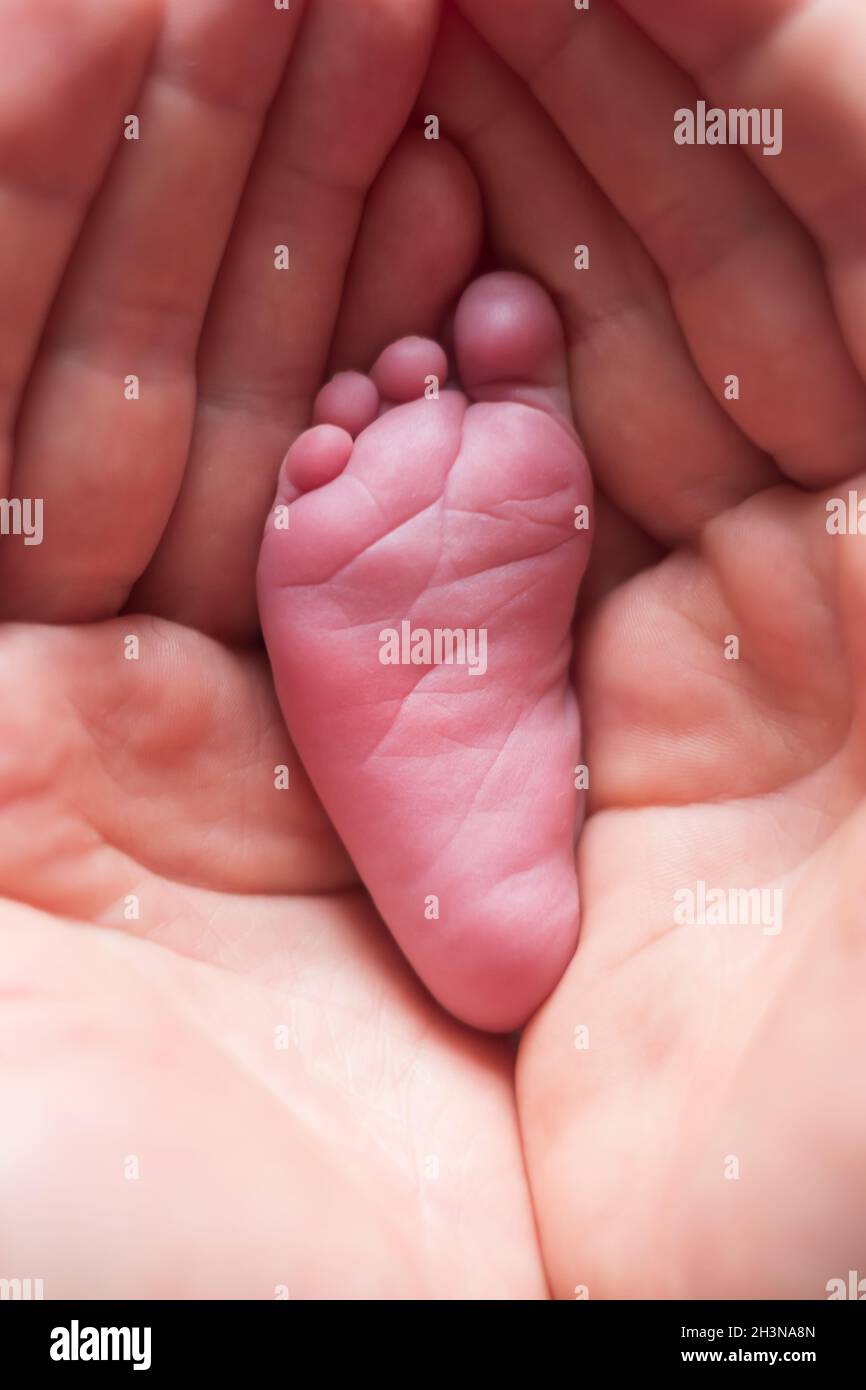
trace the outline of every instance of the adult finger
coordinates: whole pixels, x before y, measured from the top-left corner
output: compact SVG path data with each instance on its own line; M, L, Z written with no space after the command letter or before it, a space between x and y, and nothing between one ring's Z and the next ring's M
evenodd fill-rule
M127 104L135 98L157 28L157 0L131 0L123 5L107 5L101 0L48 0L36 6L29 0L7 0L0 9L0 47L4 75L0 91L0 447L0 493L6 495L10 483L12 434L24 384L64 267L116 143Z
M482 211L480 195L474 175L458 149L445 139L428 140L418 131L409 131L393 150L370 194L346 284L331 356L331 370L367 369L387 344L409 334L434 337L440 333L444 314L464 287L479 259L482 239Z
M650 6L635 0L621 0L623 7L678 62L697 77L703 90L723 109L760 108L782 112L782 146L780 154L767 158L758 144L743 147L761 171L810 229L821 249L839 322L860 375L866 379L866 162L866 12L858 0L705 0L699 7L686 0L654 0Z
M611 501L655 538L666 544L694 536L707 519L776 479L776 470L726 416L704 385L677 325L666 290L647 252L585 171L531 94L459 17L449 14L442 28L420 108L439 115L443 129L461 144L481 184L493 240L502 261L539 277L557 298L570 341L570 376L576 417L596 478ZM589 247L589 269L576 269L575 244Z
M317 0L308 12L249 181L205 325L198 362L199 397L190 458L178 501L153 562L130 602L234 642L251 640L258 630L254 577L261 532L283 455L295 436L308 422L311 403L325 367L345 277L368 189L403 127L420 83L434 34L438 8L435 0L422 0L408 7L400 0Z
M677 316L707 386L743 431L795 481L819 486L848 476L860 466L866 441L866 395L839 328L816 247L798 219L739 149L675 142L673 112L694 108L700 93L688 76L613 3L598 3L585 12L541 0L528 13L519 0L461 0L464 11L505 60L523 76L591 174L640 237L665 276Z
M37 552L7 547L0 576L0 604L5 615L43 621L89 621L116 612L153 553L171 511L186 463L195 402L195 353L207 304L271 98L284 66L300 13L250 7L246 0L215 0L205 8L185 0L169 0L159 41L144 86L135 102L133 139L123 138L119 119L113 124L118 152L75 251L48 326L19 423L14 478L18 496L44 499L46 534Z

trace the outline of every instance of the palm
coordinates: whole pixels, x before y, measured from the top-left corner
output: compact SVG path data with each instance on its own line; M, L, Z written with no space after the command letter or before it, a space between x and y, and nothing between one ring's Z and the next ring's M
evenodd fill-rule
M781 479L845 492L864 439L862 280L832 219L857 183L857 141L836 159L835 105L817 85L803 155L768 168L826 249L844 342L809 234L737 161L671 166L652 130L684 98L682 68L713 64L712 43L747 53L742 7L687 7L622 4L682 44L664 71L625 34L619 6L598 4L580 45L561 42L572 7L462 0L464 10L534 86L564 141L524 87L448 21L423 103L466 148L487 199L491 248L559 293L571 339L574 400L603 496L591 598L622 583L581 630L579 656L593 811L580 847L583 943L559 990L525 1035L517 1071L524 1155L517 1140L510 1045L472 1037L432 1009L376 921L285 740L256 638L252 569L275 470L330 356L361 365L402 331L432 332L473 266L478 242L478 197L449 147L401 141L361 213L365 192L402 125L427 57L437 4L333 0L276 15L239 0L50 4L8 0L1 25L10 80L0 115L4 216L0 225L0 417L16 447L0 451L0 494L46 498L45 544L36 551L0 540L0 611L18 624L0 634L4 1110L3 1265L44 1275L50 1295L158 1294L544 1294L523 1169L525 1153L548 1271L558 1293L820 1292L862 1257L863 1230L846 1225L864 1142L845 1059L863 1050L862 957L858 937L862 585L855 541L827 539L822 506ZM784 928L674 926L673 893L701 881L727 888L784 887ZM719 383L732 358L751 386L739 408L721 407ZM144 138L111 158L124 112L138 110ZM575 279L570 248L592 242L594 275ZM701 237L723 226L742 262ZM278 279L273 249L286 242L295 272ZM621 89L650 117L630 126ZM726 635L740 637L740 662L723 659ZM124 399L127 374L140 376L141 400ZM141 86L161 12L168 16ZM627 223L653 239L649 256Z
M516 1128L509 1045L475 1038L444 1016L418 987L360 891L288 748L262 658L236 656L182 627L123 619L83 631L16 629L3 639L19 673L3 692L1 717L9 740L3 780L16 814L4 828L3 891L34 903L3 915L4 955L15 964L6 985L15 1001L13 1058L4 1083L3 1110L17 1114L14 1172L7 1171L4 1258L13 1269L38 1265L52 1296L104 1296L109 1274L114 1295L271 1296L284 1285L290 1296L426 1296L447 1285L456 1295L539 1296L543 1291ZM141 642L138 666L123 657L123 639L137 631ZM290 763L291 794L275 789L273 770Z
M425 98L457 131L482 185L499 253L557 291L571 342L571 383L577 418L601 492L591 589L576 652L590 778L589 813L578 852L583 924L575 960L521 1042L517 1090L527 1164L548 1272L558 1296L588 1285L590 1296L823 1295L828 1281L862 1267L865 1233L858 1192L866 1147L861 1080L852 1061L863 1049L863 960L859 913L863 780L862 538L827 535L824 497L859 487L866 430L864 287L850 209L861 207L862 145L836 158L839 119L862 131L863 104L843 90L849 58L831 73L818 73L812 57L829 35L827 14L797 30L794 3L594 3L584 14L552 1L527 9L516 0L460 0L488 47L459 19L446 25ZM670 113L703 97L720 106L784 106L788 144L777 163L754 150L675 149ZM676 925L674 894L702 883L710 890L783 889L783 927ZM854 11L846 28L854 73L866 31ZM576 241L591 247L591 270L574 270L570 254ZM739 637L739 661L724 659L726 637ZM724 394L725 374L736 373L740 395Z
M401 331L433 331L477 255L478 197L454 152L402 139L361 211L368 184L400 132L431 42L436 6L318 4L293 47L301 11L267 13L236 0L209 7L170 5L145 90L137 91L159 6L63 5L45 26L18 0L4 12L4 50L32 96L3 167L15 189L2 226L3 400L19 421L6 495L45 498L45 541L37 550L2 539L3 616L21 620L0 634L0 691L5 1072L0 1108L17 1119L4 1135L3 1268L39 1271L49 1295L419 1295L439 1291L533 1297L544 1293L517 1132L509 1044L477 1039L442 1017L419 988L374 916L289 747L257 641L252 569L279 459L308 414L329 350L364 362ZM53 239L35 274L21 275L21 249L49 208ZM436 265L422 280L387 247L392 225ZM141 144L121 145L106 171L124 110L141 113ZM60 159L44 133L75 117ZM294 274L275 270L274 248L290 242ZM139 399L123 390L129 373L139 376ZM334 132L354 129L351 152Z
M519 1089L529 1142L528 1160L551 1277L559 1294L587 1282L592 1296L822 1297L827 1280L858 1266L866 1228L839 1215L856 1209L864 1143L860 1077L846 1064L866 1043L862 999L866 983L858 903L863 816L861 611L864 579L856 541L827 536L823 503L782 486L727 513L707 529L700 555L680 551L612 596L589 625L581 653L594 809L581 843L582 943L571 969L523 1044ZM703 881L709 888L782 889L781 931L760 925L675 925L674 894ZM739 635L740 661L724 660L724 641ZM589 1047L575 1051L573 1033L584 1024ZM574 1154L579 1147L581 1182L574 1182Z

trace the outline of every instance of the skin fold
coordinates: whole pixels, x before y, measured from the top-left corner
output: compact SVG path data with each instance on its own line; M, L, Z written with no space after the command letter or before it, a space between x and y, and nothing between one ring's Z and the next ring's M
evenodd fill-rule
M301 436L287 455L264 534L258 572L260 615L281 709L303 763L386 926L425 985L448 1013L477 1028L508 1034L522 1026L550 993L574 952L579 922L574 852L580 801L573 770L580 757L579 718L572 677L572 627L577 594L590 551L590 530L575 528L575 513L592 509L589 471L568 417L563 333L552 301L528 278L500 272L475 280L461 297L453 321L458 384L425 400L424 381L446 377L448 366L439 343L415 337L388 346L367 376L336 376L318 396L313 416L333 416ZM463 633L465 649L443 649L425 668L383 648L400 631L442 635L442 625Z
M243 0L8 1L0 16L7 79L0 102L1 495L45 498L45 544L0 537L0 1113L15 1119L1 1128L0 1273L43 1276L47 1296L503 1298L753 1295L823 1297L827 1279L864 1266L862 822L863 538L827 535L825 501L862 485L866 438L863 221L865 21L854 0L717 0L571 6L466 0L441 14L432 0L316 0L262 17ZM455 1023L422 991L379 923L286 738L257 634L253 567L279 464L329 367L366 364L402 333L439 334L483 252L484 264L527 271L555 296L567 334L572 405L600 493L575 663L590 773L590 815L577 851L583 934L572 964L515 1049ZM674 148L666 114L703 96L720 104L785 106L785 150L774 160L744 149ZM674 925L672 893L695 882L784 888L782 931ZM440 116L441 141L403 130L414 108ZM574 271L577 242L591 244L592 272ZM139 142L120 138L127 113L143 118ZM740 401L724 399L726 373L741 376ZM292 271L273 270L279 244L291 247ZM740 661L723 659L728 634L740 637ZM123 398L128 374L140 375L140 400Z

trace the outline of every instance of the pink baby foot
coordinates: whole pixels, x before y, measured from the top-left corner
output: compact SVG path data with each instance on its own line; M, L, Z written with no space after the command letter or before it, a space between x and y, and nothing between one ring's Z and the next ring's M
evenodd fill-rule
M406 339L385 349L369 375L340 374L319 393L313 425L288 451L258 565L260 613L281 705L292 739L382 916L421 979L448 1010L474 1026L502 1032L523 1024L555 985L573 952L579 926L573 846L579 807L573 772L579 760L579 719L571 677L571 631L577 591L588 557L591 477L570 422L563 334L552 302L534 282L520 275L497 272L467 288L453 325L460 389L444 389L449 367L443 350L430 340Z

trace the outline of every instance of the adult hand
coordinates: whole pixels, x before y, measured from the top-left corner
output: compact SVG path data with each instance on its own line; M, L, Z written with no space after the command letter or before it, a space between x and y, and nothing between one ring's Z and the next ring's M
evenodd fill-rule
M583 934L569 972L523 1037L517 1073L521 1128L547 1269L557 1296L822 1298L829 1280L864 1266L866 1237L861 1188L866 1152L865 1086L856 1062L866 1043L862 914L864 805L864 538L828 533L827 501L864 488L866 337L863 187L866 170L865 24L859 6L782 0L659 0L622 6L593 0L587 12L548 0L461 0L462 10L490 46L453 15L444 29L422 103L461 144L481 183L498 260L533 273L557 294L569 334L575 411L602 494L592 606L579 632L577 666L585 724L591 812L578 851ZM674 143L674 113L703 99L716 106L783 109L783 152ZM674 913L691 899L700 915L700 883L725 894L764 889L763 915L749 925L679 925ZM589 246L589 269L575 269L575 246ZM739 398L725 398L729 375L739 377Z
M329 352L367 364L395 333L434 330L477 257L480 218L476 188L455 151L406 136L364 198L410 110L433 36L435 5L394 0L317 0L306 16L240 0L115 3L111 0L13 0L2 8L0 375L7 440L2 487L8 498L44 500L44 544L0 537L0 951L1 1275L43 1278L46 1297L545 1296L518 1135L510 1044L470 1035L429 1002L376 919L289 746L256 637L253 566L281 455L307 419ZM140 140L122 139L125 116L138 116ZM289 247L290 270L275 269L277 246Z

